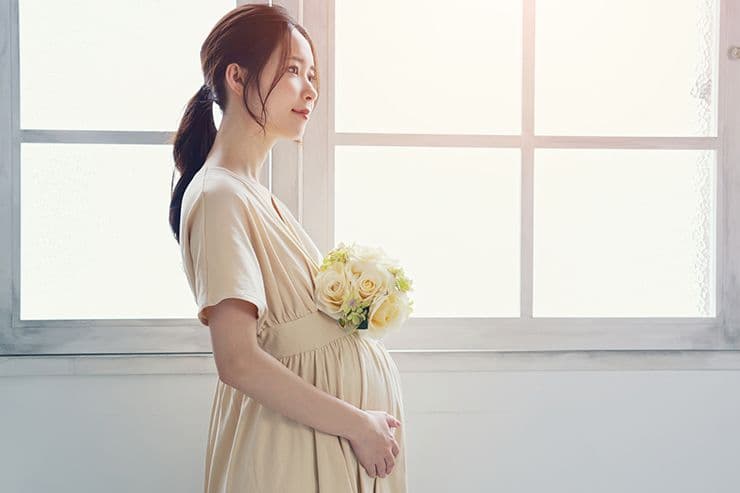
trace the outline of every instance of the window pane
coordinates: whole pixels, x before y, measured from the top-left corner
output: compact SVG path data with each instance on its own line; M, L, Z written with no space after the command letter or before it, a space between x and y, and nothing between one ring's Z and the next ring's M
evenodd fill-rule
M339 132L520 134L521 128L522 9L519 1L472 0L465 2L464 8L450 8L449 2L377 0L372 2L335 2L336 15L335 52L336 62L335 91L336 97L335 130Z
M520 248L520 149L386 147L338 146L335 153L335 244L352 242L380 246L393 258L397 258L413 281L414 317L518 317L520 300L519 264Z
M20 124L23 128L102 130L175 130L188 100L203 83L199 52L201 45L211 28L224 14L235 6L234 0L215 0L204 2L184 2L176 0L162 0L155 2L104 2L93 0L74 0L59 2L45 2L21 0L19 7L20 37Z
M715 316L716 159L714 151L672 150L599 150L537 149L535 156L534 315L542 317L692 317Z
M195 318L195 306L181 264L179 247L170 230L167 218L172 168L172 146L59 144L22 144L21 151L21 283L20 309L21 319L40 319Z
M539 134L570 134L612 136L626 135L643 136L716 136L717 102L718 29L717 0L678 2L671 0L624 0L619 2L602 0L536 0L536 106L535 131Z

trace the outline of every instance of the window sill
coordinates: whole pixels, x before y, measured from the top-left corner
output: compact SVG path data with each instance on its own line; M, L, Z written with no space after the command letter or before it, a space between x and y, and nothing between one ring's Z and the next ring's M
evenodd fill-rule
M704 371L713 370L740 371L740 351L513 351L388 351L402 373L560 371L674 371L685 370ZM212 375L215 379L217 374L212 353L187 355L175 354L138 355L0 356L0 377L119 375Z

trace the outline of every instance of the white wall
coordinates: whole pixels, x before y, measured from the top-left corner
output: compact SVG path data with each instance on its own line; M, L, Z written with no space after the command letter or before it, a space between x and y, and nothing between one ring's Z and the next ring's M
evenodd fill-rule
M740 490L740 475L736 474L740 447L740 358L733 353L657 354L639 357L617 354L595 357L584 355L445 355L392 353L402 373L406 410L407 448L411 493L462 492L540 493L685 492L735 493ZM0 358L0 489L3 493L40 492L202 492L204 454L212 396L217 377L211 355L190 357L94 358Z

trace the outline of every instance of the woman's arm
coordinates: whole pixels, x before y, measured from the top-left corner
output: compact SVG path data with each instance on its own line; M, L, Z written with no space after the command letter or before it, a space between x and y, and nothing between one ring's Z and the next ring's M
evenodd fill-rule
M229 298L209 309L209 320L214 356L220 380L239 390L264 405L291 419L326 433L352 439L361 431L367 428L368 415L362 410L315 387L291 371L258 345L256 334L257 310L255 305L244 300Z

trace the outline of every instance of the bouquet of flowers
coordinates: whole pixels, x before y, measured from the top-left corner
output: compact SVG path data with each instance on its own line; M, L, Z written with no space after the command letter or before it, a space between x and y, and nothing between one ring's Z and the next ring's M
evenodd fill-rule
M318 309L338 321L339 325L347 332L357 331L362 335L376 339L382 339L388 332L398 329L407 319L413 309L413 302L406 293L410 290L412 281L406 277L402 269L395 260L388 257L382 249L341 243L326 255L316 277L316 297Z

